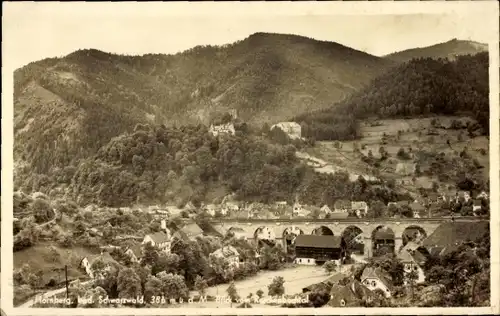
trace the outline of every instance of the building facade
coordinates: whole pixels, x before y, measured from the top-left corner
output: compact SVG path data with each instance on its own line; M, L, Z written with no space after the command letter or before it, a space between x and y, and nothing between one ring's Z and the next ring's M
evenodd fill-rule
M295 262L299 264L312 264L323 263L330 260L335 261L338 265L342 264L345 257L346 249L346 245L344 240L342 237L330 235L306 235L300 234L295 239L295 249L296 257Z

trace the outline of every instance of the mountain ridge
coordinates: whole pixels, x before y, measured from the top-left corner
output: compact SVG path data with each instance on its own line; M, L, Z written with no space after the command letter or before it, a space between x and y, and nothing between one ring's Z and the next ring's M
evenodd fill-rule
M415 58L444 58L453 59L457 56L464 55L472 55L483 52L488 51L488 45L480 42L469 40L462 40L457 38L453 38L445 42L435 44L427 46L412 48L387 54L381 57L397 62L406 62Z
M156 124L179 125L202 123L208 125L216 115L235 109L240 118L252 124L273 123L287 118L290 113L302 113L305 108L318 109L327 107L368 83L374 77L392 66L392 62L331 42L318 41L301 36L257 33L235 43L221 46L200 46L172 55L148 54L141 56L130 56L108 53L95 49L82 49L60 58L49 58L28 64L14 72L15 157L32 165L35 160L38 166L34 171L47 172L55 162L62 168L73 161L94 153L111 139L125 132L130 132L136 124ZM59 161L59 154L75 158Z

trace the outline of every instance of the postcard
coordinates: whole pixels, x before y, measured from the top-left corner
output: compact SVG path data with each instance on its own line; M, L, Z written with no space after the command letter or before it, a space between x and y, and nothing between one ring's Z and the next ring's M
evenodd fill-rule
M499 314L499 209L499 6L496 1L464 2L380 2L176 2L172 3L10 2L3 4L2 81L2 266L1 307L6 315L170 315Z

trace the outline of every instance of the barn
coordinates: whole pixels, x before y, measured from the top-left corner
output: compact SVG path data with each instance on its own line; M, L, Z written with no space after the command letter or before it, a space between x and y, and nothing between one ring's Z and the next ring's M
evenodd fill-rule
M342 263L346 252L346 244L343 238L339 236L327 235L298 235L295 240L295 248L296 256L295 263L300 264L309 264L311 265L333 260L340 264Z

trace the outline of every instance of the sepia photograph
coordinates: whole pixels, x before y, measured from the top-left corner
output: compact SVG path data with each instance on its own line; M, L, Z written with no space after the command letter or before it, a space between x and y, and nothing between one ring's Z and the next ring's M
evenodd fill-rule
M120 310L140 314L217 314L219 309L234 314L294 314L339 312L373 314L382 308L397 308L387 314L410 309L455 308L459 313L498 313L498 206L498 127L499 67L498 2L443 3L385 3L348 5L300 3L61 3L8 3L4 5L2 55L4 86L2 96L2 287L2 308L14 314L38 314L113 313Z

